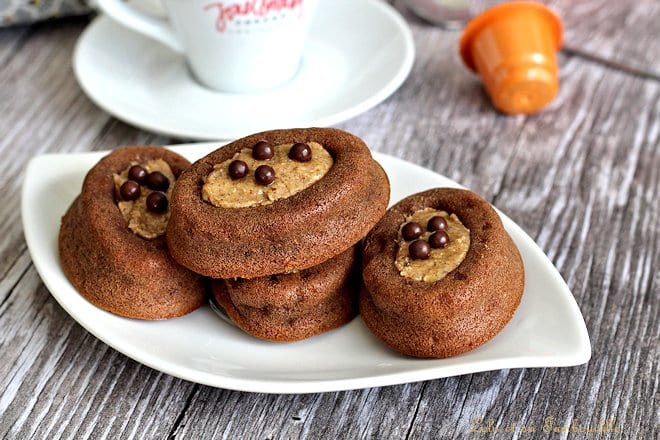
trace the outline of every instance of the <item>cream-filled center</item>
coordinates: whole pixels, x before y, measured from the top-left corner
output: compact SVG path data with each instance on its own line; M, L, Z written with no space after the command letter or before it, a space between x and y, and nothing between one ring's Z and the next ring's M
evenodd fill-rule
M161 212L154 212L148 209L147 199L153 192L161 192L169 202L173 187L176 179L168 163L160 158L141 163L134 162L119 174L113 174L113 179L118 207L130 230L136 234L146 239L154 239L164 234L170 217L170 211L166 201L166 209ZM127 200L123 198L121 188L123 184L130 180L128 176L130 168L135 165L139 165L149 174L155 172L161 172L169 181L167 190L161 191L152 190L142 182L138 183L140 190L140 195L134 200Z
M399 227L398 250L394 264L402 276L420 281L431 282L440 280L453 270L457 268L465 258L470 246L470 231L463 225L455 214L450 215L444 211L440 211L429 208L425 208L414 213ZM415 259L410 256L409 247L414 240L405 240L400 232L403 226L410 222L417 222L422 228L423 233L418 239L429 241L430 237L434 231L429 231L427 227L429 220L437 215L445 219L447 226L445 231L450 239L444 248L430 248L430 253L427 259Z
M232 158L214 166L213 171L205 177L202 192L203 200L217 207L230 208L240 208L267 205L296 194L311 186L325 176L334 163L333 158L323 146L315 142L308 142L311 151L312 159L306 162L297 161L289 158L289 152L293 144L281 144L273 147L273 158L266 160L258 160L253 157L253 149L243 149L235 154ZM260 184L255 177L256 169L262 165L266 165L274 169L274 181L268 185ZM238 160L247 163L247 172L245 176L240 178L232 178L229 169L230 164Z

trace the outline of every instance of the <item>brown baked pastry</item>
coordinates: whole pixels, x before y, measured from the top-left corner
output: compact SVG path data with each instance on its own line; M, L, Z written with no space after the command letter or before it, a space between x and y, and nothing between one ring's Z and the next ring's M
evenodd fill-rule
M213 299L221 306L236 325L252 336L262 339L281 342L301 340L331 330L347 323L357 315L357 300L360 282L358 259L360 247L356 245L322 264L294 273L274 275L251 279L223 280L212 280Z
M173 257L181 264L198 273L215 278L253 278L309 268L336 256L358 242L385 212L389 199L389 183L386 175L378 163L374 161L367 146L358 137L337 129L325 128L310 128L267 131L246 137L224 146L196 162L182 174L173 193L171 219L167 228L167 240ZM309 162L307 153L315 158L323 157L324 163ZM276 159L253 159L250 155L261 157L272 156ZM295 167L308 167L298 174ZM246 203L244 199L253 197L252 202ZM289 189L294 186L294 193L289 195ZM317 180L307 180L312 174Z
M78 291L93 304L112 313L126 317L153 320L182 316L200 307L205 301L204 287L200 276L177 264L169 255L164 235L168 215L167 198L175 179L190 164L182 156L160 147L140 146L117 149L102 159L86 174L81 193L74 201L62 219L59 237L59 251L61 264L66 275Z
M360 298L360 309L364 322L373 333L390 347L404 354L419 357L445 358L469 351L492 339L509 321L520 302L524 285L524 269L519 251L504 228L499 217L489 203L470 191L458 189L438 188L413 195L404 199L391 208L366 238L363 244L363 287Z

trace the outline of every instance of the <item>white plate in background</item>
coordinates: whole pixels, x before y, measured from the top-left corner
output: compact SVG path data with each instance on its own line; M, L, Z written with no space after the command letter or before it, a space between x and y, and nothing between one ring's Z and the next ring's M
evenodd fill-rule
M115 316L94 306L77 293L65 276L59 263L57 240L61 217L79 192L85 174L105 153L40 155L29 162L22 194L22 220L27 244L37 271L54 297L73 318L102 341L135 360L165 373L201 384L237 390L268 393L313 393L390 385L507 368L572 366L588 362L591 350L586 327L576 302L557 270L530 237L508 217L501 215L504 225L520 250L526 270L525 288L520 306L505 329L492 340L474 351L448 359L425 360L406 357L388 349L369 332L359 317L341 328L303 341L291 343L272 343L255 339L218 317L208 306L181 318L155 322L135 320ZM390 178L393 203L406 196L432 187L459 186L454 182L431 171L393 157L375 153L374 157L381 163ZM177 146L174 150L193 161L220 146L212 143Z
M410 29L398 12L382 0L320 0L303 58L301 70L291 82L269 92L246 94L219 93L203 87L192 79L181 56L155 41L131 31L103 15L96 18L83 33L76 46L73 61L75 75L84 92L99 106L114 116L136 126L155 132L188 139L234 139L254 132L281 127L333 125L371 109L395 92L410 73L414 57L414 45Z

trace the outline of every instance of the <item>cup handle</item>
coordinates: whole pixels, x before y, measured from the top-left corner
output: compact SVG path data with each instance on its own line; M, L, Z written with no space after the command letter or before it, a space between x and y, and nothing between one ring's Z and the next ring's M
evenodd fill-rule
M132 30L156 40L164 44L178 53L183 53L184 49L180 40L170 23L166 20L155 18L145 14L135 9L129 4L121 0L97 0L96 3L102 11L115 20Z

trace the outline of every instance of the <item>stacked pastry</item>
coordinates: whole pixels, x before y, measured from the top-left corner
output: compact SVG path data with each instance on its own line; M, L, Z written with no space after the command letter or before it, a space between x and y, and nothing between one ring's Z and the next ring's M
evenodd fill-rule
M337 327L351 320L357 313L357 297L360 281L358 258L360 241L385 213L389 199L389 184L386 174L373 158L362 140L341 130L313 128L269 131L249 136L222 147L199 160L181 174L172 195L171 212L166 235L171 254L178 263L199 274L212 278L212 297L241 329L258 338L276 341L289 341L303 339Z

